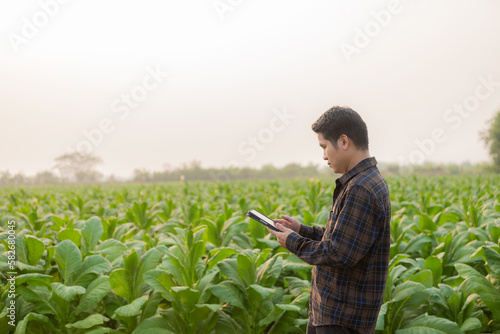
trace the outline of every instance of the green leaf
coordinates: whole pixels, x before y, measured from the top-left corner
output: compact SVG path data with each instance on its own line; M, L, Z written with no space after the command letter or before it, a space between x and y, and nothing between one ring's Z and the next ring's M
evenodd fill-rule
M67 329L68 328L87 329L88 329L94 326L104 324L104 322L109 320L109 319L100 314L93 314L91 315L90 315L86 318L82 320L76 322L72 324L66 324Z
M101 252L102 254L109 255L114 254L121 253L129 249L128 248L127 246L121 242L115 239L108 239L99 244L97 251Z
M436 231L437 226L436 225L427 215L423 214L422 213L419 217L419 219L418 223L422 231Z
M98 304L109 292L111 289L108 276L101 276L96 279L89 284L84 295L81 298L77 308L76 307L75 314L83 312L91 312Z
M80 286L67 286L61 283L57 282L55 283L51 283L52 288L55 293L60 297L65 300L68 301L72 300L76 295L83 294L86 292L86 289Z
M253 284L248 287L249 296L249 299L254 299L251 297L256 296L256 295L260 297L260 300L263 300L275 293L275 289L270 288L266 288L262 286L255 284ZM255 293L252 292L254 291Z
M489 281L481 274L471 267L465 264L459 264L454 265L459 274L466 279L473 289L475 293L479 295L481 299L492 312L494 314L495 318L500 319L500 290L498 289Z
M427 288L428 288L432 287L433 283L433 275L431 271L427 269L424 269L411 276L410 280L416 282L421 283Z
M404 327L404 328L396 331L396 334L463 334L456 323L444 318L435 317L435 316L422 315L408 322Z
M35 237L26 235L24 238L26 245L28 253L28 261L30 265L36 265L40 259L45 249L45 247L42 241L41 241Z
M302 308L296 305L288 304L276 304L276 308L277 307L280 309L287 311L299 312L303 309Z
M130 281L130 278L125 269L121 268L115 270L111 272L109 279L110 285L114 292L119 296L124 297L128 301L132 299L133 292L132 289L133 285Z
M245 310L243 299L243 295L241 291L232 283L227 281L225 281L210 287L210 289L215 296L218 297L220 301L224 303L228 303L232 305L240 308Z
M96 217L90 217L85 224L84 228L82 230L82 234L85 241L87 251L93 250L103 233L103 227L100 218Z
M429 256L425 261L425 263L424 268L432 271L433 282L433 286L437 287L441 280L442 271L443 271L441 260L434 256Z
M167 272L163 270L158 269L154 269L144 274L144 278L145 282L151 286L155 290L168 295L169 298L166 298L167 300L172 301L170 295L170 290L172 286L175 286L175 283Z
M33 303L35 309L38 313L45 314L52 314L56 315L57 311L54 308L48 301L28 287L22 286L18 286L16 289L23 298L25 300L28 302Z
M491 248L489 247L483 247L484 254L486 258L486 263L490 269L494 272L498 274L500 274L500 254Z
M122 317L130 317L139 315L141 311L142 306L147 302L147 298L145 297L140 297L131 302L130 304L123 306L120 307L115 310L114 314L119 316Z
M71 241L77 245L78 248L79 246L80 248L82 235L81 235L80 231L73 229L65 229L61 231L57 234L57 238L61 240L62 241L66 240L70 240Z
M408 281L396 286L393 293L393 301L400 301L425 290L425 286L420 283L415 282L411 281Z
M73 274L75 274L80 267L82 263L82 256L80 251L76 245L71 240L65 240L57 245L54 258L59 268L59 271L64 281L67 282Z
M460 328L464 333L468 331L470 331L477 330L482 328L482 324L480 320L476 318L472 317L465 320Z
M404 250L403 253L411 254L419 251L427 244L432 242L432 238L429 236L425 234L420 234L408 241L408 244Z
M255 270L253 262L246 254L241 254L237 256L237 270L241 279L245 284L245 286L249 286L251 284L255 282Z
M49 318L41 314L33 313L28 313L23 319L16 324L16 326L14 334L23 334L27 333L28 326L29 322L36 322L38 323L38 327L46 330L48 328L50 331L55 332L56 330L54 326L52 324ZM40 326L42 323L41 327Z
M161 317L153 317L142 321L132 333L133 334L175 334L175 333L166 329L168 326L167 320Z
M16 285L20 285L23 283L28 282L32 282L33 285L39 285L38 283L42 283L44 285L48 286L54 279L54 277L50 275L46 275L37 273L30 273L26 274L20 275L16 277ZM37 282L37 284L33 283Z
M161 254L156 248L152 248L142 257L139 265L137 271L135 278L135 285L136 289L140 288L141 284L145 282L143 277L145 273L156 268L160 262Z
M78 284L85 285L94 280L96 276L105 273L109 272L111 269L111 265L107 259L99 255L92 255L86 257L78 271L75 275L74 280L74 285Z
M237 260L235 259L225 259L217 264L217 265L222 273L226 276L233 282L237 285L242 289L245 289L245 285L240 277L237 266Z

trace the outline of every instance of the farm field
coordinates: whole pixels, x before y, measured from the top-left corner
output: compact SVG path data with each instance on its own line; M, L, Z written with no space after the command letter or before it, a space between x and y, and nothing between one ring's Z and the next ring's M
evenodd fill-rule
M280 247L263 226L245 216L246 211L254 208L273 218L285 213L306 224L324 226L331 206L334 177L328 179L252 180L227 183L201 182L146 184L0 188L0 333L187 333L306 333L311 267ZM382 308L377 323L377 333L500 333L500 175L458 176L415 176L387 178L392 202L390 270Z

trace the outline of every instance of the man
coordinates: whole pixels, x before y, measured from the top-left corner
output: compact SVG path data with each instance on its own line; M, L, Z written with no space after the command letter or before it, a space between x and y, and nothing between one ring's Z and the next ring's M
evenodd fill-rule
M388 270L390 243L390 220L391 212L389 190L377 167L375 158L369 156L367 126L358 113L348 107L333 107L322 115L312 126L313 131L317 133L319 144L323 151L323 158L334 171L343 175L336 180L336 185L333 195L333 204L326 227L313 227L302 224L290 217L282 215L282 219L275 219L276 225L281 232L269 230L278 240L281 245L309 264L313 265L307 334L338 333L373 333L382 301Z

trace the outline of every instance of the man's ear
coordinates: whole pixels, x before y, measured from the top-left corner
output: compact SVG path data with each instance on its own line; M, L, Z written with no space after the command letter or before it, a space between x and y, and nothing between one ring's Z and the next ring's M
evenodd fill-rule
M337 142L343 149L347 149L350 145L350 142L349 137L348 137L344 134L342 134L339 138Z

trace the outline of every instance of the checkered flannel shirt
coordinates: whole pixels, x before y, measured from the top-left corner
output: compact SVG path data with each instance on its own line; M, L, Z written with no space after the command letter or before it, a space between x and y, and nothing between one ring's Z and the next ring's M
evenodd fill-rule
M389 190L376 165L376 158L372 157L363 160L336 180L336 186L333 196L333 206L326 227L313 227L302 224L299 233L291 233L286 240L287 249L306 262L313 265L310 300L309 319L312 326L337 325L354 329L361 333L374 333L377 317L382 303L388 268L390 245L390 223L391 211Z

